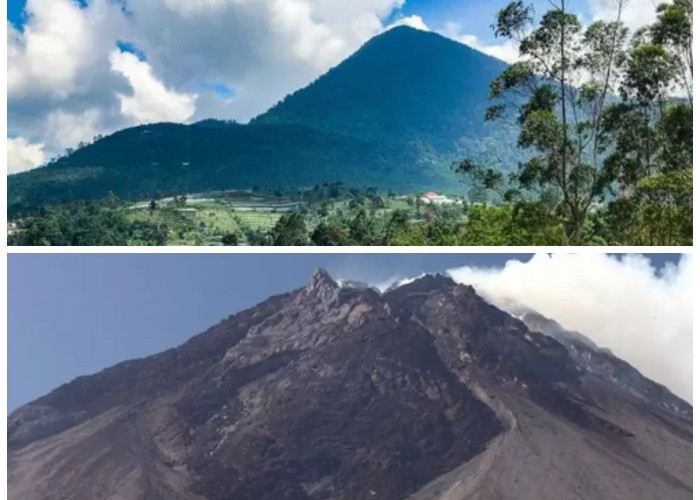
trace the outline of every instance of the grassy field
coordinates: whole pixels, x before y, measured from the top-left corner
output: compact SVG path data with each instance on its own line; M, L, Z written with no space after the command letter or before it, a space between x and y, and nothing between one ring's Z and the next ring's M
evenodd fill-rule
M285 197L237 191L192 194L182 198L167 198L156 201L156 206L152 208L150 202L137 202L122 209L130 221L146 222L168 228L168 245L220 245L225 235L235 235L240 245L249 245L248 236L252 232L265 233L272 229L283 214L305 207L307 227L312 230L326 217L338 213L347 214L357 210L360 204L351 198L328 199L314 203L304 203ZM378 218L389 217L395 210L406 210L414 221L422 220L425 208L415 211L415 196L385 196L362 200L361 207Z
M126 207L124 211L130 221L148 222L170 228L168 235L168 245L219 245L223 236L227 234L236 234L244 245L246 230L267 231L272 228L283 213L297 208L299 204L289 199L242 192L218 192L191 195L184 199L167 198L156 201L156 207L152 209L149 202L139 202Z

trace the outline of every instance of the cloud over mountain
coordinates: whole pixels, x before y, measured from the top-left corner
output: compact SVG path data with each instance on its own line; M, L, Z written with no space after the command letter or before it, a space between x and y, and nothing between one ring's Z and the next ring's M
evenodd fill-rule
M82 0L28 0L25 9L26 22L20 27L8 22L8 132L10 138L22 140L41 155L22 156L16 148L11 149L9 161L16 171L33 167L79 142L92 140L92 135L108 133L130 125L163 120L194 121L209 117L245 121L264 111L292 91L306 85L359 48L366 41L391 26L403 24L426 30L431 29L490 54L511 62L518 55L513 44L490 43L453 20L441 27L428 25L419 14L402 15L406 0ZM629 7L629 20L637 25L650 17L654 9L639 2ZM68 137L58 127L65 122L79 122L88 113L92 125ZM589 9L595 18L611 15L609 6L600 0L592 0ZM216 88L230 89L226 96L216 93ZM64 118L50 120L50 115Z
M86 113L97 113L94 128L86 129L78 140L90 140L93 133L110 132L132 124L167 120L180 122L208 117L246 120L263 111L289 92L309 82L358 48L362 43L383 29L383 19L403 4L403 0L328 1L324 0L186 0L153 0L114 2L107 0L89 0L82 5L72 0L29 0L25 7L26 23L20 28L8 23L8 117L10 137L22 139L47 155L60 153L66 146L57 129L63 122L46 120L51 115L77 120ZM213 90L197 98L206 81L235 90L235 98L217 95ZM11 164L28 166L32 163L19 157ZM131 53L136 49L143 60Z
M664 384L681 396L692 402L692 319L693 315L692 270L693 260L691 255L684 255L677 265L668 265L657 272L646 257L631 254L620 258L603 254L547 255L535 255L529 262L511 261L502 269L489 269L465 267L451 270L450 275L458 282L471 284L497 306L506 307L513 303L523 305L557 321L565 328L583 333L602 347L606 347L635 366L645 375Z

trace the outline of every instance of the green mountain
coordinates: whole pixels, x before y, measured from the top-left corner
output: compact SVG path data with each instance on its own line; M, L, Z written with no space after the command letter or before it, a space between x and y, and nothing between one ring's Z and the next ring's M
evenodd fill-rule
M346 184L398 190L440 189L455 192L460 189L452 164L465 156L485 157L510 169L516 164L515 127L483 122L490 82L506 67L505 63L441 36L401 26L375 37L341 64L304 89L297 91L247 125L208 120L190 125L163 123L135 127L119 131L41 168L8 177L8 207L10 214L47 204L105 197L110 191L122 198L146 198L168 193L258 187L281 188L340 181Z
M366 138L379 138L418 144L439 154L483 149L482 141L487 138L497 139L502 125L484 124L484 116L491 82L507 67L504 62L436 34L399 26L374 38L353 55L309 86L290 95L272 109L255 119L251 123L280 124L302 124L319 130Z

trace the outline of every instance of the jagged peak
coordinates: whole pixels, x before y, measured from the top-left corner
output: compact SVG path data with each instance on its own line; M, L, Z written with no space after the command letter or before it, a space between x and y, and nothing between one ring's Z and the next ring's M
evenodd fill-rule
M306 289L311 291L330 290L334 290L341 287L324 268L317 268L312 275L308 282Z

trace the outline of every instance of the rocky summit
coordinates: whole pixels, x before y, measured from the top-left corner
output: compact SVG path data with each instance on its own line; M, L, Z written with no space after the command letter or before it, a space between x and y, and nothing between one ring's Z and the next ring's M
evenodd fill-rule
M329 500L433 500L692 499L692 407L606 350L532 311L512 315L486 302L470 287L457 284L445 276L425 276L382 293L361 284L337 282L324 270L317 270L306 287L268 300L230 317L178 347L147 358L125 362L93 375L80 377L10 414L8 422L8 497L13 500L239 500L256 499Z

